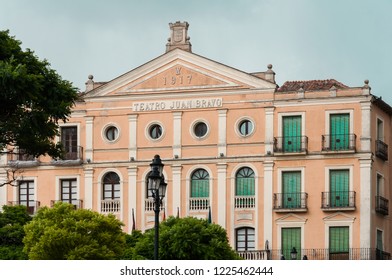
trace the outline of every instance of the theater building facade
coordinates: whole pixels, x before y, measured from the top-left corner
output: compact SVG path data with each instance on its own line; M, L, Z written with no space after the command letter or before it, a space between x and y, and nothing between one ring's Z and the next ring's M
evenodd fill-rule
M297 252L297 259L387 259L392 251L392 226L389 214L389 201L392 193L389 158L392 108L381 99L372 94L367 80L358 87L349 87L335 80L290 81L277 86L272 65L268 65L261 73L247 73L193 53L186 22L170 23L170 36L164 54L106 83L95 82L90 75L80 101L76 103L68 122L60 124L60 135L56 141L62 142L66 152L64 160L46 157L32 158L22 153L2 156L0 180L7 181L5 168L19 168L20 174L15 185L0 187L0 205L24 204L33 213L42 206L50 206L57 201L69 202L80 208L90 209L105 214L114 213L124 224L124 231L130 233L133 227L143 231L154 226L154 204L148 194L147 184L151 161L157 153L162 159L167 189L161 208L161 219L172 215L182 217L191 216L206 219L211 212L212 222L226 228L230 245L246 258L275 259L290 259L294 247Z

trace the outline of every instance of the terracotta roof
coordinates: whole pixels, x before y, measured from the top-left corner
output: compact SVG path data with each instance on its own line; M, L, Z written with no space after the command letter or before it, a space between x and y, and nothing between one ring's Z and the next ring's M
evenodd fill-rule
M333 86L334 86L338 89L349 88L349 87L333 79L329 79L327 80L320 80L298 81L286 81L282 86L278 88L277 92L283 92L298 91L301 87L306 91L327 90L328 90Z

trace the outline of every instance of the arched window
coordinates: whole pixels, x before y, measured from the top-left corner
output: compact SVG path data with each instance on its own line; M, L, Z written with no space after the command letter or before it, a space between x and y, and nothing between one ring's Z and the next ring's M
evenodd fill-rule
M236 231L236 250L239 251L245 251L254 250L255 248L255 232L254 228L248 227L241 227L243 228L238 228Z
M115 200L120 198L120 179L118 175L114 172L110 172L106 174L105 175L103 179L103 200Z
M251 168L247 167L242 167L236 174L235 195L238 196L254 196L255 194L255 176L254 172Z
M196 169L198 170L194 171L191 177L191 186L190 197L193 198L198 198L209 197L209 175L207 171L203 169Z

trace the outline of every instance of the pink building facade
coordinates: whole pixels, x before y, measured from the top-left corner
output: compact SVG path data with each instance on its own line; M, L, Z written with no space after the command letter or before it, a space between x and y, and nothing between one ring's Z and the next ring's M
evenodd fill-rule
M247 259L290 259L294 247L299 259L388 259L392 250L392 225L389 215L389 202L391 195L391 167L388 156L390 148L392 107L371 93L368 80L360 87L349 87L335 80L287 82L278 87L271 64L264 72L246 73L193 53L188 35L188 24L184 22L170 23L170 37L164 54L108 82L96 83L90 75L80 102L75 105L68 122L61 125L59 139L66 149L66 158L61 160L47 157L33 158L21 154L1 157L2 169L17 168L19 173L16 186L0 187L0 205L24 204L33 214L39 207L49 206L58 201L70 202L78 208L86 208L106 214L112 213L125 223L124 232L131 232L133 227L143 231L154 226L153 201L149 198L146 185L151 161L155 154L159 154L164 164L164 175L168 185L161 212L162 216L193 216L206 219L211 211L212 221L226 228L230 244ZM0 180L6 181L7 172L1 171Z

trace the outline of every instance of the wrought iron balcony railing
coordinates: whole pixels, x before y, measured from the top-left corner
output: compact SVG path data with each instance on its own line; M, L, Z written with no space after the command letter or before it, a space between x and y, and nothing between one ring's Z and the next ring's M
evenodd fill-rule
M375 152L376 156L386 161L387 159L388 161L388 145L382 141L380 140L376 140L376 148Z
M355 151L356 149L356 135L354 134L334 134L332 135L322 135L322 151Z
M329 211L342 210L354 210L356 206L355 203L356 194L355 191L336 191L334 192L322 192L322 199L321 208L326 211L331 210Z
M307 202L308 194L304 192L297 192L295 193L275 193L273 199L273 206L274 210L282 212L285 211L307 211Z
M285 136L281 137L275 137L274 140L274 153L306 153L308 148L308 137L306 136Z
M30 201L26 202L14 201L10 201L9 200L8 205L11 206L23 205L27 207L27 211L29 215L34 215L38 210L40 206L40 201Z
M389 203L388 199L385 198L381 196L376 196L376 204L375 209L377 213L384 215L388 215L389 213Z
M82 209L83 207L83 200L79 199L75 199L70 201L69 200L65 201L66 200L51 200L50 206L53 207L55 203L59 202L63 202L72 204L73 205L75 209Z
M297 260L391 260L391 254L387 252L374 248L350 248L344 252L332 252L328 249L305 249L297 250ZM249 251L237 251L238 255L244 259L249 260L280 260L284 259L287 260L291 258L290 249L285 252L282 250L253 250Z
M236 209L251 209L255 208L256 203L256 199L255 196L251 195L247 196L235 196L234 200L234 204Z

